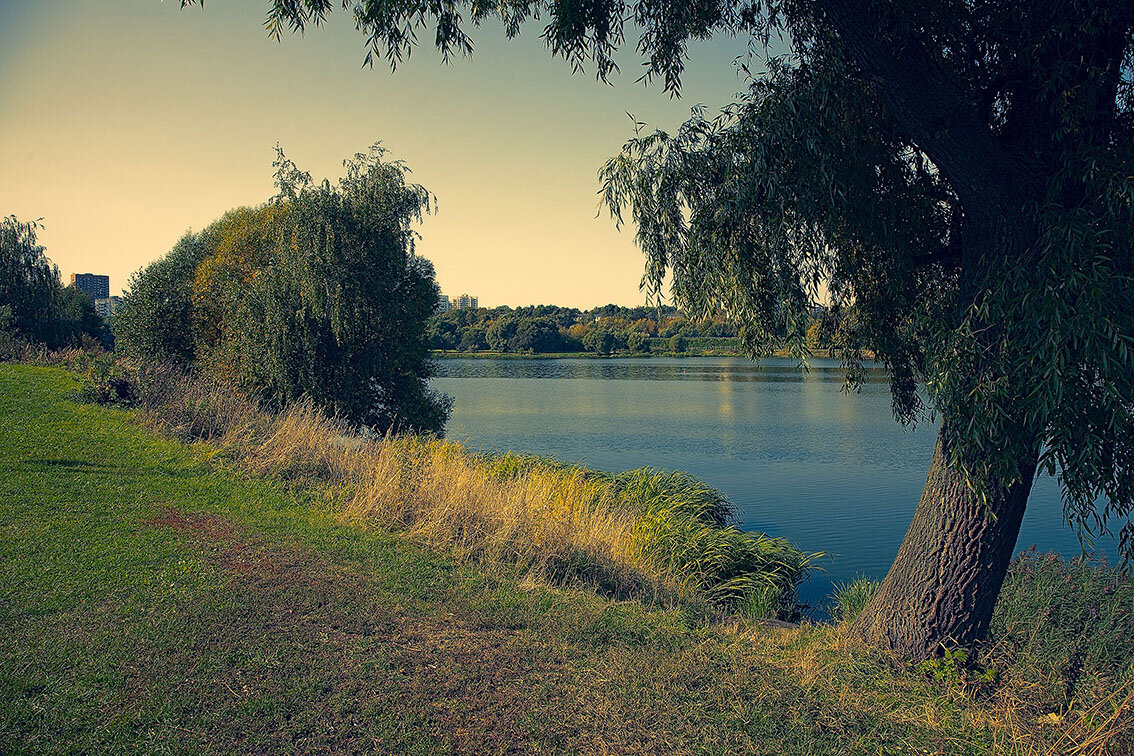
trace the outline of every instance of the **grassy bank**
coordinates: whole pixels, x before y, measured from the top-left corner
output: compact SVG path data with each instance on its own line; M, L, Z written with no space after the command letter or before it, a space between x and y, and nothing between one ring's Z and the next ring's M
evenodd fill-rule
M67 359L85 373L82 393L90 400L135 406L152 428L188 441L208 441L217 458L242 471L332 490L342 514L356 522L396 528L461 558L488 567L522 571L532 579L560 585L586 585L608 596L682 605L701 614L791 619L795 609L795 589L817 554L806 554L784 540L742 531L730 524L734 508L721 494L686 474L643 469L611 475L545 458L513 454L495 455L470 452L462 444L423 436L372 437L300 400L282 413L268 413L229 390L160 366L129 364L81 354Z
M604 595L580 573L581 589L566 588L549 564L537 570L482 526L438 539L429 532L459 532L444 508L429 516L383 502L378 517L350 472L356 441L230 423L243 406L187 402L182 417L150 417L160 434L140 425L143 412L76 403L77 379L59 370L0 365L0 743L0 753L354 751L433 753L1124 753L1130 748L1130 585L1103 569L1035 558L1016 565L1011 600L998 610L998 642L974 667L945 664L923 670L900 667L859 645L838 626L771 627L742 619L720 622L688 601ZM523 458L494 462L493 480L514 484L534 469L601 489L613 505L631 486L650 482L604 480ZM446 446L421 446L391 459L441 459ZM310 418L292 416L294 428L313 428ZM484 459L459 460L484 475ZM403 489L390 483L372 501ZM168 436L214 439L184 444Z

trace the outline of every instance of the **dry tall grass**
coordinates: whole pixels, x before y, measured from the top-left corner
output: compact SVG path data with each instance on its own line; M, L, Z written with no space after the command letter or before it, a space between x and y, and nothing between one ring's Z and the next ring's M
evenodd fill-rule
M653 590L669 589L636 555L633 537L635 523L628 513L616 509L609 485L577 468L538 465L512 476L501 476L488 458L470 452L459 443L408 437L385 439L367 451L364 481L348 506L349 515L405 529L415 536L441 546L463 558L514 564L550 580L582 580L617 596L639 593L648 583Z
M259 443L247 444L246 434L230 432L242 463L254 472L288 478L311 477L351 485L343 516L399 529L467 560L515 566L547 581L587 584L615 597L635 596L665 602L678 598L761 616L794 609L794 589L805 573L809 557L782 540L744 532L725 524L729 505L719 494L688 476L644 470L612 476L538 457L476 454L457 442L410 436L367 439L303 401L272 420L270 430Z

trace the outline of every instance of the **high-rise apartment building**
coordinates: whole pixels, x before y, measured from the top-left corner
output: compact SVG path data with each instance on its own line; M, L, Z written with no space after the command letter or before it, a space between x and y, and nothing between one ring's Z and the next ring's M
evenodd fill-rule
M72 274L70 281L72 286L88 294L92 300L107 298L109 297L109 276L96 274L84 273L79 274Z
M102 297L94 299L94 305L96 313L104 319L108 318L121 307L122 297L114 296L110 297Z

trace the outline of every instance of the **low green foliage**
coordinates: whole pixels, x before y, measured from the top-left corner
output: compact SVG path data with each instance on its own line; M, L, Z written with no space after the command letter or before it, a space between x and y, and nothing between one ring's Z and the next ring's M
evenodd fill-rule
M836 619L843 622L849 622L858 616L870 601L878 587L879 582L865 577L859 576L849 583L841 583L834 586L832 616Z
M78 395L85 401L101 404L115 404L123 406L131 406L136 401L136 382L128 371L107 354L92 358L88 367L82 375L82 381Z
M1134 688L1134 584L1128 571L1120 571L1092 559L1063 560L1055 555L1026 551L1012 565L993 618L991 649L984 662L1033 690L1033 702L1049 711L1069 706L1072 701L1102 700L1120 684Z
M965 686L970 687L984 683L991 683L995 678L995 671L991 669L977 669L970 661L970 652L963 648L944 648L940 656L921 661L918 665L919 671L945 686L953 688Z

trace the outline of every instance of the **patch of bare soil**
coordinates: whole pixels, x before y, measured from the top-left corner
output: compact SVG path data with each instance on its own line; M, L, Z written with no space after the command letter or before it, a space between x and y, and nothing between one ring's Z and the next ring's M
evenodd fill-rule
M226 613L188 618L185 648L166 659L182 658L186 685L223 699L205 704L219 720L198 732L207 748L330 750L344 752L370 750L404 725L407 739L433 738L440 749L472 753L520 753L529 750L535 711L548 705L545 697L562 688L563 665L559 655L515 631L478 628L452 614L437 616L409 612L392 597L376 591L365 577L306 548L271 544L221 516L167 511L146 524L178 530L194 540L207 561L229 573ZM267 700L286 709L282 718L258 721L223 712ZM534 723L543 738L563 725L543 718ZM235 662L217 667L217 654ZM165 673L151 668L142 678ZM132 681L147 688L144 678ZM373 732L377 722L384 735Z

